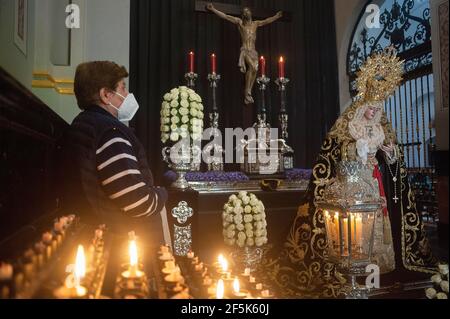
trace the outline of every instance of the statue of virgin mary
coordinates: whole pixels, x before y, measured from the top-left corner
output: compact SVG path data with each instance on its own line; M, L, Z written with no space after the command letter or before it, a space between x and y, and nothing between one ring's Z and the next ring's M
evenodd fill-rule
M382 274L398 271L406 271L435 273L437 262L431 252L421 218L416 208L414 195L408 182L407 172L401 148L399 147L396 135L383 109L383 102L395 92L402 79L403 65L393 48L388 48L384 52L378 53L369 58L358 74L357 85L359 94L356 100L339 118L325 139L313 171L313 175L305 197L302 201L285 243L280 249L275 249L268 253L264 262L267 279L271 281L283 296L290 298L320 297L325 298L337 298L345 281L326 258L326 233L321 210L314 204L322 199L326 187L336 176L336 167L343 161L359 161L373 168L373 179L377 182L380 197L384 199L385 205L378 213L375 229L373 260L379 267Z

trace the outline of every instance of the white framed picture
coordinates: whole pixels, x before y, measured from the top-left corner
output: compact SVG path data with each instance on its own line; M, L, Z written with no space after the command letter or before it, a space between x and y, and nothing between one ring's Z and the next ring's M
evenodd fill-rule
M25 56L27 53L27 13L27 0L15 0L14 23L14 43L23 53Z

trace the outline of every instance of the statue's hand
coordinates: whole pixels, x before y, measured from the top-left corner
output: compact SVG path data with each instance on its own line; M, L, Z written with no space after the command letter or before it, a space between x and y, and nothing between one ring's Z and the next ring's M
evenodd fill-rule
M395 146L392 142L388 145L381 145L380 147L383 152L390 158L393 158L394 154Z
M278 19L283 17L283 12L281 11L279 11L276 15Z
M211 11L214 10L214 5L212 3L208 3L206 6L207 9Z

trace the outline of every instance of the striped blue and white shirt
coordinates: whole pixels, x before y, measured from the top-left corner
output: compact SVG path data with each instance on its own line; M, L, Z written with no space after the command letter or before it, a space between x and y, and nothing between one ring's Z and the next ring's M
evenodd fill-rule
M122 133L117 130L109 130L104 134L99 143L100 147L96 151L97 170L101 186L105 193L123 213L132 218L145 218L161 211L167 199L167 192L162 188L150 186L141 173L138 164L138 160L131 144L127 138Z

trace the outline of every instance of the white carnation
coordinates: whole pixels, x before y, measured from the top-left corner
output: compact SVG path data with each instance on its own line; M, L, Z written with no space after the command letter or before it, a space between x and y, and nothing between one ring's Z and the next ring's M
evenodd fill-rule
M235 231L228 231L227 234L227 238L231 239L235 237L236 233Z
M442 281L440 284L440 286L443 291L443 292L448 293L449 293L449 282L447 281Z
M246 205L248 205L250 202L250 198L247 196L243 196L242 198L242 202Z
M175 88L171 90L170 93L176 95L180 94L179 93L179 89L177 88Z
M180 95L183 100L187 100L189 97L188 92L187 94L186 90L182 90L180 94Z
M250 223L246 223L245 225L245 229L248 230L253 230L253 225Z
M169 100L170 102L172 98L170 93L168 93L164 95L164 100L169 102Z
M442 293L438 293L436 296L437 300L438 299L444 300L449 298L448 297L445 293L440 292Z
M441 275L445 276L448 275L449 271L449 267L448 264L444 264L446 265L439 265L439 270L441 274Z
M174 124L178 124L180 122L180 118L176 116L174 116L171 118L171 122Z
M204 113L200 111L199 110L197 115L199 119L204 119Z
M237 200L237 196L236 195L232 195L229 200L231 202L235 202L233 201Z
M247 230L246 233L247 238L253 238L254 236L254 232L251 230Z
M204 108L203 104L199 103L198 105L198 109L201 111L204 111Z
M169 124L170 122L170 118L168 117L164 117L162 120L163 124Z
M249 214L246 214L244 217L244 222L247 223L251 223L253 220L253 216Z
M255 238L255 243L257 247L260 247L264 245L264 238L260 237L256 237L258 238Z
M175 109L172 109L170 113L171 113L172 116L177 116L178 114L178 110L174 108Z
M241 214L236 215L234 217L234 221L237 225L242 224L243 220L243 218Z
M170 139L172 142L177 142L179 139L179 134L174 132L172 134L171 132Z
M183 124L185 124L189 122L189 117L185 115L186 116L183 116L181 120Z
M169 132L170 131L170 127L167 125L163 125L162 130L160 131L165 132Z
M245 229L244 225L242 223L238 223L240 224L237 224L236 229L239 231L244 231Z
M179 106L179 104L177 100L172 100L170 105L171 105L172 108L175 108Z
M183 99L184 100L181 100L180 104L183 108L187 108L189 107L189 103L188 101Z
M242 248L246 246L245 245L246 240L244 239L238 239L237 242L238 247Z
M161 139L162 143L166 143L170 138L170 135L168 134L162 134L162 138Z
M433 288L430 288L426 289L426 297L429 299L435 299L437 294L437 291Z
M442 282L442 278L440 274L435 274L437 275L432 276L431 281L436 284L440 284Z
M251 206L245 206L244 212L247 214L249 214L253 211L252 210Z
M183 116L189 115L189 111L188 108L185 108L183 107L179 109L179 113Z
M165 109L169 109L170 108L170 104L166 101L165 100L162 104L162 108Z
M247 238L245 233L243 232L239 232L238 235L238 240L241 241L245 241Z
M163 109L163 116L168 117L170 117L171 113L169 109L165 109L164 111Z
M246 196L247 194L247 192L245 191L240 191L238 195L238 197L242 199L242 197Z
M252 247L255 245L255 242L253 238L248 238L247 241L247 246Z

